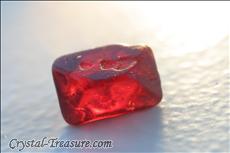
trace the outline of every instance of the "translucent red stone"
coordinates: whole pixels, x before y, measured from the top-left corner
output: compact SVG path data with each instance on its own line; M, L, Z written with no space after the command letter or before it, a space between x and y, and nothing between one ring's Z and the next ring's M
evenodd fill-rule
M144 108L154 106L159 103L162 97L162 92L160 80L153 54L151 49L146 46L134 46L112 45L111 45L65 55L55 60L52 69L53 76L59 100L60 107L64 118L69 124L74 125L85 123L97 120L116 116Z

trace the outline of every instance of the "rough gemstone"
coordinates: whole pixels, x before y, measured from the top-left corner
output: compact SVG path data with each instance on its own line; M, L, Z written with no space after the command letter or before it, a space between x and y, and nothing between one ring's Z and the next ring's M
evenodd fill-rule
M55 60L52 67L52 72L61 110L63 116L67 123L74 125L85 123L101 119L114 117L123 114L148 107L154 106L159 103L162 97L162 92L160 80L153 54L151 49L147 46L139 46L110 45L80 52L76 52L71 54L65 55Z

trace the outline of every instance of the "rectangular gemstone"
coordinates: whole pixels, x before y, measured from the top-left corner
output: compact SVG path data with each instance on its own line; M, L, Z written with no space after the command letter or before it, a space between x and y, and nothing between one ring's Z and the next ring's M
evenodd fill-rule
M132 111L154 106L159 103L162 97L162 92L160 79L152 51L148 46L134 46L112 45L102 47L74 53L62 56L55 60L52 67L52 71L60 106L64 118L67 123L74 125L85 123L105 118L109 118L130 112Z

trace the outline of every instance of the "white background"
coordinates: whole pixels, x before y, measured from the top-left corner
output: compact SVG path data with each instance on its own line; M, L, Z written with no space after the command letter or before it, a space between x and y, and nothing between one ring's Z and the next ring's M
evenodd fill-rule
M229 13L230 3L224 2L83 2L1 2L1 52L2 56L1 125L1 143L2 151L6 152L13 151L8 146L9 140L13 138L24 139L39 139L45 136L63 139L113 139L114 148L105 150L88 150L86 151L113 152L229 152L229 38L228 34L229 28ZM141 44L147 44L153 49L161 79L164 96L162 101L157 107L115 118L96 122L77 127L72 127L66 124L62 118L51 74L51 65L55 58L67 53L115 43L123 43L132 45ZM40 149L30 148L24 151L45 151L49 152L64 151L71 151L66 149L51 150L47 148Z

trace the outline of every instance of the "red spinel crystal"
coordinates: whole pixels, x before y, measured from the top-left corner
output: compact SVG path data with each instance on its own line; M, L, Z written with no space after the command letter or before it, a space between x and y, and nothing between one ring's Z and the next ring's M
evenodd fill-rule
M153 54L150 48L146 46L129 46L131 47L120 45L110 45L102 47L74 53L63 56L55 60L53 64L52 71L62 113L64 118L69 124L74 125L85 123L105 118L109 118L130 112L136 110L148 107L154 106L159 103L162 97L162 92L160 80Z

